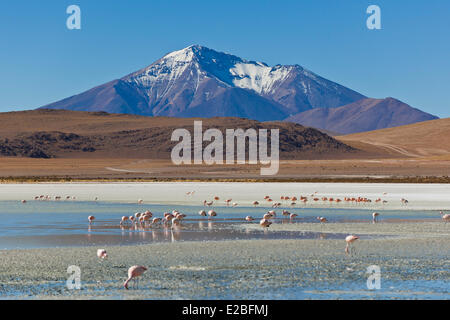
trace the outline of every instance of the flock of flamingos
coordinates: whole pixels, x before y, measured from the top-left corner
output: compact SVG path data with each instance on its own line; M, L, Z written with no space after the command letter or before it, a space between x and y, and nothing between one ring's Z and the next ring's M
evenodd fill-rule
M138 212L133 215L122 217L119 223L120 226L132 226L151 227L161 225L167 227L176 228L180 226L182 221L187 215L175 210L163 213L163 217L153 217L153 213L148 210L144 212ZM298 201L305 204L309 201L325 204L340 203L364 204L373 202L372 200L364 197L344 197L343 199L330 197L316 197L317 192L308 197L306 196L295 197L297 196L281 196L280 200L285 202L285 206L289 206L294 207ZM128 289L128 285L131 280L140 276L148 269L143 266L131 266L128 271L128 277L123 285L125 289ZM276 216L275 210L270 210L263 215L258 224L264 228L269 228ZM351 244L360 238L355 235L349 235L345 237L346 244L344 252L349 255L352 253ZM266 203L266 207L279 208L284 204L280 202L274 202L270 196L266 195L261 201ZM46 201L53 200L57 201L64 199L60 196L39 195L34 197L34 200ZM200 210L198 214L202 217L208 217L208 219L212 219L217 216L217 212L212 209L210 210ZM203 200L203 206L207 207L211 207L220 200L220 196L214 196L212 201ZM281 214L286 218L293 220L297 217L297 214L288 212L285 208ZM97 249L97 255L99 259L106 259L108 255L105 249ZM372 222L377 223L380 215L378 212L372 212ZM450 222L450 214L445 214L440 212L443 222ZM232 203L232 199L226 199L224 202L226 206L237 207L237 203ZM316 218L320 224L329 221L324 217L320 216ZM388 201L377 198L374 203L380 203L384 205ZM88 221L90 225L94 223L95 217L90 214ZM246 216L245 221L251 222L256 219L251 216ZM75 200L76 196L66 196L64 200ZM255 200L251 204L257 208L261 203ZM401 204L407 206L408 200L401 198ZM194 195L195 191L190 191L185 194L189 196ZM137 204L144 204L143 200L139 199ZM95 197L93 201L98 201L99 197ZM26 200L22 200L21 203L26 203Z

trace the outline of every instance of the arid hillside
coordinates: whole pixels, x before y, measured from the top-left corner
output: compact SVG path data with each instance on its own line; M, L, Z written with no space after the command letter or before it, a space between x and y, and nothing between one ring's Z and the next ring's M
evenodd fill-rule
M391 154L400 155L410 158L427 158L432 157L446 159L450 159L450 118L445 118L417 123L403 126L360 133L335 137L344 143L349 144L355 147L369 151L373 148L382 149Z
M10 157L53 158L101 158L164 159L170 160L171 149L178 143L171 141L172 132L178 128L184 128L193 133L194 120L203 120L203 131L209 128L216 128L222 131L225 138L225 129L246 129L251 128L258 129L280 129L280 159L339 159L365 156L367 152L362 152L341 142L318 130L292 123L276 122L262 122L239 118L215 118L205 119L162 117L150 117L121 114L110 114L102 112L86 112L42 109L32 111L0 113L0 121L4 124L0 129L0 155ZM210 142L204 142L205 147Z

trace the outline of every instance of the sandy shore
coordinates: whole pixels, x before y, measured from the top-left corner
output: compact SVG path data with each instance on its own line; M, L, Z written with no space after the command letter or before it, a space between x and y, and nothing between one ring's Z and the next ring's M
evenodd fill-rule
M64 248L0 251L0 298L7 299L82 299L86 298L105 299L314 299L369 299L388 298L449 299L450 271L450 247L449 224L439 223L411 223L402 223L403 234L417 234L414 239L410 237L362 239L356 244L356 254L348 257L344 253L345 240L257 240L157 243L139 246L106 247L111 258L101 263L96 256L96 247ZM141 279L139 289L124 290L121 286L126 277L128 266L141 264L150 268ZM68 290L65 285L68 265L78 265L81 269L82 290ZM381 269L382 289L371 291L366 288L367 277L366 270L369 265L378 265ZM325 225L323 232L340 231L359 231L367 233L371 224ZM381 223L375 226L377 234L390 234L398 226ZM312 229L309 224L298 228Z
M357 208L396 209L425 210L443 210L450 209L450 184L397 184L379 183L375 184L359 183L280 183L200 182L163 182L145 183L47 183L25 184L0 184L0 200L31 200L37 195L59 195L63 197L67 195L76 196L77 200L92 201L96 196L101 201L126 202L133 203L140 199L149 204L201 205L204 199L211 200L216 195L222 198L215 206L224 206L223 200L230 198L240 206L250 206L254 199L264 203L263 196L270 195L276 202L284 195L295 196L310 196L316 192L315 196L319 197L324 196L342 199L346 196L356 197L361 196L374 200L378 198L389 201L384 205L374 203L361 205ZM299 203L295 207L331 207L327 202L324 206L321 202L315 203L309 201L306 206ZM343 203L335 204L332 207L347 208L354 208L355 205ZM400 198L405 198L409 200L408 206L402 206ZM194 195L189 196L185 194L190 191L195 191Z

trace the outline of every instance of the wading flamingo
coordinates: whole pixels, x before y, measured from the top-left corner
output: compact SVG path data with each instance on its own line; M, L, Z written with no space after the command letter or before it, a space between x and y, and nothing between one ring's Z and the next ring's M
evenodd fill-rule
M217 214L214 210L210 210L209 212L208 210L208 214L210 217L214 217L218 215Z
M254 220L254 218L250 216L247 216L245 219L245 220L250 222Z
M445 222L449 222L450 220L450 214L445 214L441 211L440 213L442 217L442 218Z
M379 220L378 219L379 213L378 212L374 212L372 215L373 219L372 218L374 224L375 223Z
M124 283L124 288L128 290L128 283L134 278L136 278L140 276L146 271L147 271L147 268L143 266L133 266L128 269L128 277L126 281Z
M263 218L264 220L268 220L273 218L273 215L269 213L265 213L267 214L264 214Z
M204 217L208 215L207 214L205 210L200 210L199 213L199 215Z
M90 225L95 219L95 217L93 216L89 216L88 219Z
M324 217L317 217L316 219L320 221L320 223L325 223L329 221Z
M273 223L268 220L263 218L263 219L260 220L260 224L263 228L267 228Z
M172 226L179 226L181 222L181 219L180 219L176 217L171 220L172 222Z
M350 245L359 238L358 236L350 235L345 238L346 243L345 252L346 254L350 254L351 251L353 251L352 249L350 252Z
M121 219L120 225L122 225L126 223L127 221L128 223L129 217L127 216L123 216Z

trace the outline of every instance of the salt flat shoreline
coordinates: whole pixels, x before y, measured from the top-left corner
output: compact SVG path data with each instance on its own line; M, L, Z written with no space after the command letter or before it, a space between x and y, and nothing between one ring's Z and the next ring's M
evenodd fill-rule
M47 183L16 183L0 184L0 201L17 201L24 200L31 201L36 195L58 195L64 197L68 195L76 197L76 201L93 201L96 196L100 201L132 203L142 199L144 204L200 205L205 200L211 200L215 196L219 196L221 200L216 202L215 206L225 206L223 200L229 199L241 206L250 206L253 201L258 200L262 206L267 206L263 199L264 195L270 195L275 201L279 201L280 196L309 196L314 195L318 197L324 196L342 199L347 196L360 196L372 199L372 203L361 205L348 204L343 202L339 204L331 204L335 208L350 208L388 210L450 210L450 184L417 184L411 183L403 184L379 183L375 184L367 183L311 183L277 182L268 183L260 182L117 182L99 183L91 182ZM306 205L299 203L295 204L295 208L310 207L330 207L330 204L314 203L310 200ZM380 198L387 201L386 205L375 204L374 200ZM406 198L409 202L407 206L402 205L400 198ZM195 191L192 196L185 193Z

